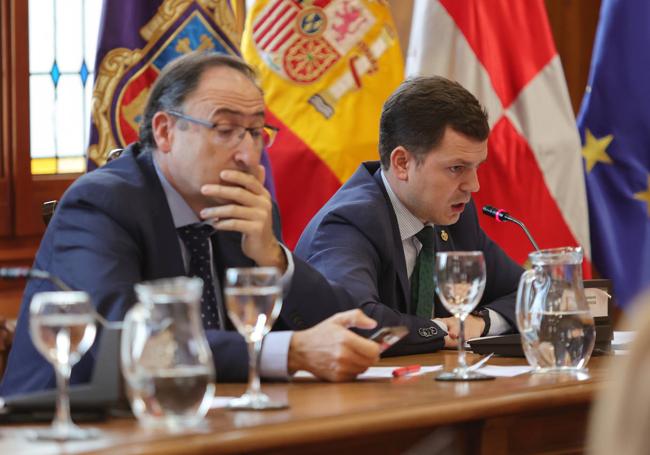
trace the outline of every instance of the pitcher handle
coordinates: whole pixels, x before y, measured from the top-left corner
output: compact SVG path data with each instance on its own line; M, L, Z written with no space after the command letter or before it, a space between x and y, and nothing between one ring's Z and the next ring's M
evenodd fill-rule
M531 269L524 272L519 280L519 286L517 289L517 297L515 311L517 318L517 327L523 336L530 328L531 322L531 308L536 299L543 298L543 294L547 294L549 287L549 279L541 270Z

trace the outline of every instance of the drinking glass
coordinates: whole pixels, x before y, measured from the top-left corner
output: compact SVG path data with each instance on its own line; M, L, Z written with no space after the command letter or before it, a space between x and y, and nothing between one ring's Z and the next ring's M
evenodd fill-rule
M440 374L436 379L444 381L462 381L492 379L492 377L468 369L465 353L465 343L464 324L465 320L481 299L486 283L486 271L483 253L479 251L454 252L437 252L435 272L436 291L444 307L459 320L458 355L458 365L453 371Z
M56 374L57 396L55 416L51 428L36 432L36 439L57 440L82 440L97 437L99 432L94 429L81 429L71 421L68 387L72 367L91 346L95 338L96 328L88 293L77 291L37 292L30 302L30 329L31 337L37 349L53 366Z
M226 307L229 317L239 332L245 339L248 345L249 363L249 378L247 390L241 397L231 400L228 407L232 409L277 409L287 407L287 402L272 401L266 394L261 392L259 372L260 353L264 336L269 332L281 309L282 301L282 287L280 283L280 273L278 269L273 267L260 267L258 268L231 268L226 271L225 293Z

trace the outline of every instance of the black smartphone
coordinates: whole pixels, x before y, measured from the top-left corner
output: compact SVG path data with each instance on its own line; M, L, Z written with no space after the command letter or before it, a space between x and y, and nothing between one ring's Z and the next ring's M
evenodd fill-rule
M370 336L369 339L376 342L380 344L381 352L383 352L387 349L392 346L408 334L409 330L406 326L394 326L390 327L383 327L379 329Z

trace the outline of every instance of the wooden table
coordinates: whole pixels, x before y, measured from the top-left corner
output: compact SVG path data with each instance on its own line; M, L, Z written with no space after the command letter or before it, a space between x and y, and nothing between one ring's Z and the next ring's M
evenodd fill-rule
M96 425L103 433L102 438L89 442L58 443L27 442L26 433L35 426L0 426L0 454L95 453L189 454L198 453L352 453L401 453L419 443L423 453L432 453L434 446L450 447L444 441L456 446L460 453L580 453L583 448L586 422L592 397L602 387L606 358L596 357L589 362L591 378L582 380L560 375L529 375L470 383L443 383L432 380L435 373L408 378L362 381L340 384L300 381L264 385L264 390L272 396L288 398L290 409L275 411L229 411L219 408L209 413L205 428L180 434L142 429L134 419L115 419ZM444 364L447 370L455 365L455 351L444 351L439 353L381 360L383 365L401 365L417 363L424 365ZM245 387L241 384L217 384L217 395L234 396L241 394ZM524 365L524 359L493 358L489 363L495 365ZM468 353L468 361L473 362L479 357Z

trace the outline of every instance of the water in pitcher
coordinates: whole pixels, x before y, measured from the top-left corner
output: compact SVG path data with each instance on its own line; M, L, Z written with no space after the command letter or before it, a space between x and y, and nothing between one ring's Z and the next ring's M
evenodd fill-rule
M595 324L585 297L582 276L582 248L566 247L533 252L529 256L532 268L522 274L519 285L516 304L517 325L522 336L522 344L528 362L540 372L583 372L586 368L595 344Z
M534 356L537 362L537 366L543 371L550 369L567 370L583 369L589 360L595 341L595 330L594 321L588 311L561 311L559 312L540 312L531 314L532 325L535 329L523 334L524 349Z
M177 366L172 369L161 369L147 372L132 379L130 391L133 413L146 424L154 426L160 424L170 427L194 426L203 417L209 408L214 394L213 371L205 366L198 365L194 366Z

